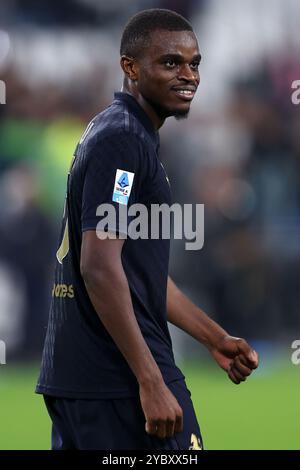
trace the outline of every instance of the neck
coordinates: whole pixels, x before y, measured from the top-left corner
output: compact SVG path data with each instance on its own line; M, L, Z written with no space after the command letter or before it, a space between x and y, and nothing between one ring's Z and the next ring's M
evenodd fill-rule
M156 112L152 105L144 99L142 95L140 94L135 85L131 82L129 83L123 83L123 85L121 91L122 92L132 95L143 109L153 123L155 129L158 130L163 124L165 120L165 118L161 118Z

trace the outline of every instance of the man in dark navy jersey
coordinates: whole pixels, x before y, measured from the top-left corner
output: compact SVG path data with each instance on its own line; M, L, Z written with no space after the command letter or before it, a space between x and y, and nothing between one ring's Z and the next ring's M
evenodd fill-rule
M92 120L78 144L69 174L60 245L58 251L50 314L37 392L43 394L52 422L52 449L202 449L202 439L190 396L181 372L175 365L167 322L171 322L204 344L235 384L245 380L258 365L258 357L245 340L230 336L182 293L168 276L169 240L162 238L126 238L128 225L120 224L118 216L109 231L115 238L99 236L97 226L104 216L96 209L103 204L110 204L118 214L138 203L150 208L153 204L171 204L169 183L158 157L159 141L158 130L169 116L186 117L199 83L199 64L201 59L196 38L190 25L182 16L167 10L154 9L137 13L126 26L121 40L121 64L124 74L123 91L116 94L112 104Z

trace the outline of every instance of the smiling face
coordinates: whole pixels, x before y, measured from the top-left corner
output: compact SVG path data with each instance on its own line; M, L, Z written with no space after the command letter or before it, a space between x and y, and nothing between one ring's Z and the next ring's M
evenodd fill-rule
M198 69L201 58L199 51L197 40L193 32L189 31L175 31L157 30L151 33L149 44L141 50L138 58L134 59L129 77L133 81L134 85L131 89L138 101L143 101L150 105L157 115L164 120L167 116L186 117L189 111L191 102L194 96L200 81L199 73Z

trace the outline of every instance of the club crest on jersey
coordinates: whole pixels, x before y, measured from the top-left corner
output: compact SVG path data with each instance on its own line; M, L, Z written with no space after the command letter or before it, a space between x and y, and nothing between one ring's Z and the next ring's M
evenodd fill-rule
M131 191L134 177L134 173L126 171L121 169L117 169L115 179L113 194L112 200L120 204L127 205Z

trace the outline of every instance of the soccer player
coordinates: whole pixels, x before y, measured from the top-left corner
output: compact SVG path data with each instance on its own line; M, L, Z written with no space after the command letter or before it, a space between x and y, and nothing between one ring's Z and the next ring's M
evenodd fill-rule
M96 209L103 204L111 204L119 214L121 208L139 203L151 208L151 204L171 204L169 183L158 156L159 144L158 130L169 116L186 117L200 81L198 68L201 58L196 37L189 22L175 12L160 9L144 10L131 18L124 30L121 42L121 64L124 74L122 92L116 93L113 103L91 121L78 144L69 174L60 245L58 251L50 314L37 392L43 394L52 423L52 449L148 449L169 450L202 448L202 439L190 396L181 371L175 366L167 320L182 329L206 346L216 361L236 384L245 380L258 365L258 356L244 339L232 337L187 298L168 276L169 240L163 239L124 238L124 228L116 218L115 226L108 229L116 234L115 239L97 235L97 223L104 218Z

